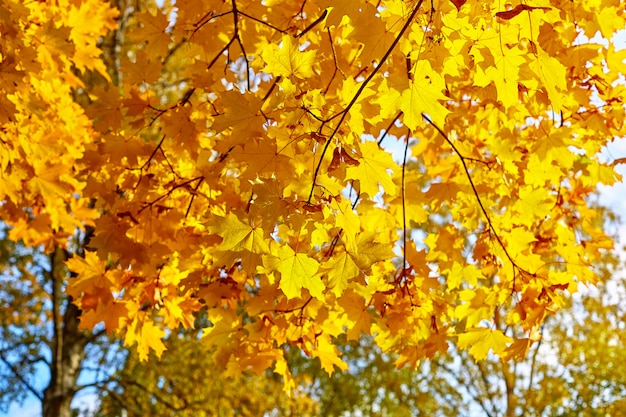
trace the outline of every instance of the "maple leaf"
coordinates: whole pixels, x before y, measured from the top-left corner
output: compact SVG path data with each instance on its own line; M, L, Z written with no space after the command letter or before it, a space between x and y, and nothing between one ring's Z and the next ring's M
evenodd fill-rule
M71 286L76 295L85 290L91 291L94 287L101 289L107 289L111 283L106 275L105 264L94 252L86 251L84 258L75 256L66 262L68 268L77 274L77 277L71 282Z
M213 325L205 330L203 334L203 340L210 346L226 344L236 331L239 324L239 321L236 315L229 311L226 315L216 315L212 317L208 317Z
M334 371L335 366L342 370L348 370L348 365L340 358L338 349L333 345L328 336L323 335L316 339L317 346L312 355L314 357L319 358L322 367L330 376Z
M303 253L297 253L290 247L286 245L274 245L271 251L272 255L263 257L263 264L267 269L280 271L281 275L280 283L279 287L288 298L293 298L300 297L302 288L308 289L312 296L323 301L323 290L326 288L318 276L319 262Z
M166 348L162 340L165 335L165 332L157 327L152 321L146 320L135 319L131 323L126 332L124 340L125 345L130 346L136 343L137 345L137 351L141 360L143 361L147 360L149 353L152 349L159 358L166 349Z
M362 191L373 197L381 191L379 184L387 195L396 195L398 189L391 179L391 175L397 170L397 165L388 153L381 150L375 142L364 142L360 147L362 154L362 158L357 159L360 163L356 166L351 166L346 169L346 178L351 179L359 180Z
M140 29L129 32L129 40L139 43L145 43L144 51L146 56L155 58L159 56L164 58L167 54L171 40L166 31L169 25L167 16L159 10L155 14L147 10L145 10L136 16L136 21Z
M279 46L269 43L261 50L261 56L267 65L264 69L265 72L270 73L276 76L283 76L287 77L294 76L302 79L310 77L314 75L313 65L315 61L316 52L312 50L305 52L301 51L297 41L294 42L293 38L287 35L283 35Z
M86 111L94 120L95 126L102 131L106 131L108 129L116 130L120 127L124 119L123 108L119 95L113 87L105 91L101 87L97 87L91 92L94 102Z
M224 94L222 97L222 104L224 107L224 113L215 117L211 127L217 134L228 128L232 128L231 138L234 140L227 145L230 147L247 142L249 137L253 137L262 131L262 126L265 120L260 114L261 106L261 101L233 91Z
M518 104L518 83L520 67L527 62L521 49L513 48L505 48L503 52L493 57L496 62L496 66L489 66L483 73L480 66L475 81L475 86L485 86L492 82L495 84L498 98L506 108Z
M409 87L402 94L400 107L404 113L403 122L411 129L415 129L425 123L422 114L426 114L439 126L444 126L445 117L450 111L439 101L444 101L448 99L443 93L445 86L443 78L434 72L427 61L419 61L412 71L417 77L409 83ZM430 74L425 77L424 74Z
M126 80L127 82L138 85L142 83L153 83L159 80L160 76L160 70L159 66L155 64L153 57L146 52L140 51L135 58L135 62L125 61L123 65L128 68L125 72Z
M264 232L261 228L248 225L241 222L234 213L228 213L224 218L216 217L207 225L210 232L223 238L222 242L217 246L216 250L247 251L261 253L265 253L269 252L269 247L265 240Z
M278 153L275 142L262 140L253 138L248 138L243 145L235 148L232 152L232 156L240 156L242 160L248 160L247 171L243 174L246 178L255 179L258 177L271 177L275 172L280 171L283 166L288 165L288 158L284 155ZM257 193L262 197L267 193Z
M528 352L533 342L534 341L528 338L524 338L513 341L513 343L506 348L504 352L503 357L507 359L522 359L526 358Z
M87 69L95 70L108 81L111 81L106 66L101 58L101 50L97 45L96 37L105 35L107 31L115 29L117 25L115 20L118 16L119 12L118 10L104 3L89 1L91 2L84 2L78 7L71 7L68 18L68 24L71 28L70 38L77 47L73 58L73 62L80 71Z
M349 285L350 281L360 274L360 270L350 255L346 252L343 252L334 256L321 265L328 273L328 287L335 295L340 296Z
M82 311L80 319L80 328L88 331L92 329L99 323L104 322L106 331L110 334L121 328L123 323L127 320L128 310L123 302L113 301L107 304L100 302L97 305L95 309L86 309L82 306Z
M373 61L379 60L389 48L393 41L393 36L387 29L385 23L376 17L377 12L376 8L373 4L367 3L360 7L359 13L351 16L356 16L353 20L354 33L352 35L356 41L363 45L359 57L363 65L368 65Z
M503 334L503 332L499 330L493 330L486 328L472 328L459 335L457 345L462 349L467 349L469 346L469 353L473 356L476 361L482 360L486 358L490 350L497 354L501 354L507 348L507 344L514 342L511 338Z
M50 19L46 24L41 26L37 35L40 45L38 49L41 59L52 64L63 65L62 59L72 56L75 51L75 47L73 43L69 41L71 30L71 28L64 26L57 27Z
M460 300L467 302L456 307L454 314L460 319L466 319L468 327L472 327L479 324L484 320L489 319L492 314L492 309L495 301L493 296L480 287L476 290L462 290L459 295ZM458 286L458 277L453 277L451 285Z
M72 189L67 185L59 181L59 177L62 173L63 168L60 166L47 166L29 181L34 191L42 195L45 201L51 202L68 193Z
M467 282L471 287L476 286L478 279L481 279L483 277L476 267L472 265L467 265L464 267L459 264L455 263L447 276L446 281L447 285L451 288L455 288L460 287L463 281Z
M366 231L358 234L355 240L356 249L355 253L352 254L355 261L361 268L366 269L370 267L377 262L390 259L394 256L391 247L378 239L378 233L372 230L376 228L369 229L365 226Z
M565 75L566 69L560 61L544 52L541 48L536 47L537 51L536 58L531 65L532 70L537 74L542 81L555 112L559 112L563 107L563 98L562 91L566 91Z

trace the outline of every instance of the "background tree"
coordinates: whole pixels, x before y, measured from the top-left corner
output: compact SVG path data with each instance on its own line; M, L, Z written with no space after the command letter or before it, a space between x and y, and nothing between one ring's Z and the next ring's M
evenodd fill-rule
M112 341L103 328L89 331L79 329L80 310L63 291L69 276L65 263L68 253L60 248L48 255L39 248L30 248L8 240L5 228L0 241L0 297L3 303L0 316L0 410L6 412L11 404L20 403L29 396L41 401L42 416L66 417L71 415L71 403L77 393L92 386L79 381L81 374L91 373L94 380L101 378L107 367L115 367L119 349L119 342ZM73 248L81 248L80 244L73 244Z
M371 333L382 351L399 354L398 363L413 365L447 350L450 341L480 361L492 352L505 358L523 357L537 340L541 324L562 305L563 292L598 279L592 266L611 245L587 199L599 183L612 184L617 178L612 164L598 159L599 150L624 131L623 85L615 82L624 74L623 54L608 42L626 23L619 1L566 3L556 0L506 5L496 1L348 1L343 8L327 0L287 1L139 1L111 3L96 0L56 3L1 0L2 67L0 113L0 216L12 227L8 237L29 247L43 246L47 254L66 253L72 236L94 227L85 253L65 262L74 275L65 289L82 310L80 326L91 330L102 321L108 330L122 332L126 346L136 345L141 359L164 352L167 329L193 328L196 312L207 311L209 323L202 341L228 369L271 368L292 385L285 355L291 345L318 359L326 372L347 367L334 343L344 332L350 340ZM400 138L404 149L399 161L383 146L391 134ZM583 37L607 42L580 44Z
M98 415L110 417L118 416L137 417L149 415L154 416L182 416L314 416L319 415L316 400L307 396L299 387L288 393L284 391L283 381L278 375L267 373L262 369L256 369L256 373L249 372L224 375L222 368L215 363L212 354L199 340L196 331L170 335L166 340L167 351L158 359L153 353L148 361L141 361L136 352L131 352L122 366L112 377L109 383L103 389Z
M282 378L250 374L225 377L209 351L199 341L197 332L174 333L167 339L168 353L160 362L155 356L148 363L140 362L137 353L121 346L122 340L110 337L102 327L92 332L79 329L80 309L56 286L65 284L68 272L64 262L68 253L55 253L51 257L36 248L29 248L9 240L4 229L0 243L0 294L3 304L0 314L0 411L5 412L30 397L41 401L41 416L93 416L93 407L83 410L78 409L73 401L76 396L85 392L102 404L100 411L104 417L120 415L123 408L126 416L181 416L242 415L257 416L269 411L276 415L316 415L316 402L295 391L289 395L285 393ZM71 247L81 248L79 237Z

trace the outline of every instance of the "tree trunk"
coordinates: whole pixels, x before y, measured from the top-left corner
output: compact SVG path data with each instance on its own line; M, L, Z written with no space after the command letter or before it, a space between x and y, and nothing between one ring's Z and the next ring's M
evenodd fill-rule
M89 339L87 335L79 329L79 319L80 311L63 292L63 284L66 274L64 263L67 257L66 252L59 248L50 256L51 264L50 278L52 285L53 324L54 328L51 348L52 354L52 359L50 368L51 376L50 382L44 393L42 404L42 417L71 417L71 403L76 391L77 380L81 370L81 364L85 356L85 347ZM65 305L63 314L61 305Z

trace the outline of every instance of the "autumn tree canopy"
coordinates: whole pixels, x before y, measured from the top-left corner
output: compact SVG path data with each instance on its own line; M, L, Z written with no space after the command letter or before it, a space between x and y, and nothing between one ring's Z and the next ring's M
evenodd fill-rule
M447 350L449 340L480 360L490 351L504 358L522 357L540 337L540 324L561 306L563 291L575 292L580 284L597 281L592 265L611 244L586 197L599 185L617 181L613 166L598 159L598 153L613 138L624 135L624 53L610 42L616 31L626 27L624 8L619 0L587 1L538 0L519 2L445 0L249 1L60 0L53 2L0 0L0 218L11 226L9 238L52 251L71 248L74 238L89 236L85 253L66 262L73 275L65 289L82 311L81 326L88 329L103 321L109 332L121 332L142 358L166 349L161 339L169 329L193 327L196 312L206 310L209 325L202 338L229 373L270 368L291 381L283 349L290 344L319 359L326 372L345 368L333 339L344 333L351 341L370 333L383 351L397 352L399 367Z

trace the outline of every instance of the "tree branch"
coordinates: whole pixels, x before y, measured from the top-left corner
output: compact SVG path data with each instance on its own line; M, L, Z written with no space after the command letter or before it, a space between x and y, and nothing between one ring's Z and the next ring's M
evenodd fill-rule
M9 362L1 351L0 354L0 360L8 367L11 372L20 382L20 383L24 385L28 391L32 393L39 401L43 401L43 394L41 393L24 378L10 361Z
M490 216L487 211L477 190L466 162L467 158L463 155L449 138L446 133L429 118L426 114L422 113L423 118L432 126L436 129L438 133L442 136L451 147L460 160L470 184L474 195L483 214L486 219L489 229L493 234L508 259L513 266L514 272L514 279L516 271L517 270L525 272L511 257L493 224ZM512 291L516 291L514 287Z
M310 205L314 192L316 180L325 155L333 138L334 138L349 112L371 80L379 72L381 68L409 27L422 4L424 0L419 0L399 33L381 59L379 65L375 67L368 77L363 82L345 109L328 119L331 120L340 115L341 116L330 136L328 138L322 151L319 162L316 166L313 177L311 189L307 201Z

